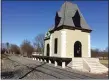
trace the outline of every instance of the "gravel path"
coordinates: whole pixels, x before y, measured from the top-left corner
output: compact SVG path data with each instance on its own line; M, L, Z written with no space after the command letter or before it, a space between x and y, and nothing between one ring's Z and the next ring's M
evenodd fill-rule
M73 70L69 68L62 69L61 66L59 66L55 67L54 64L50 64L46 63L33 60L31 59L33 58L29 58L20 56L17 56L12 55L8 56L8 59L6 59L2 60L5 62L3 63L2 64L2 73L7 72L13 72L12 76L8 77L4 76L6 77L2 76L2 79L28 79L30 80L35 79L39 80L37 79L41 80L46 79L68 79L66 80L75 79L107 79L107 76L101 75L103 76L98 75L100 76L93 75L89 73L81 72L82 71Z

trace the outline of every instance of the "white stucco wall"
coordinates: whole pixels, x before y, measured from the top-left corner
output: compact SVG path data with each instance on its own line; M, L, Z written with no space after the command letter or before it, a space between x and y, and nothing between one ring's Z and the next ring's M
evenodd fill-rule
M65 32L66 30L66 42L67 40L66 45L66 53L67 55L65 56L70 57L74 57L74 44L76 41L80 41L82 45L82 57L90 57L90 33L85 32L81 32L81 30L67 30L66 28Z
M91 43L90 40L91 42L90 38L90 34L88 34L88 57L91 57Z
M61 32L61 57L66 57L66 31L64 31L64 28Z
M47 47L47 45L48 43L50 47L50 38L49 40L45 40L44 43L44 56L46 56L46 53L47 49L46 51Z
M76 41L80 41L82 45L82 57L91 57L91 53L90 46L91 48L90 43L90 33L85 32L81 32L81 30L75 30L61 29L63 30L55 31L55 32L51 34L50 39L45 41L44 55L46 55L46 45L49 44L50 46L50 56L61 57L65 57L70 58L74 57L74 44ZM57 54L54 53L54 42L55 38L58 38L58 45Z
M50 38L52 42L51 54L52 55L50 56L61 57L61 31L54 31L56 32L52 33L52 39ZM54 41L56 37L58 40L58 44L57 47L58 45L57 54L54 53Z

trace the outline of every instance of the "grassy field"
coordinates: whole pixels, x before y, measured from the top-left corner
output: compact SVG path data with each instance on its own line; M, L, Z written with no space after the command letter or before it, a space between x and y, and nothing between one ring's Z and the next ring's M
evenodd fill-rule
M100 60L100 64L101 63L106 66L108 67L108 60Z

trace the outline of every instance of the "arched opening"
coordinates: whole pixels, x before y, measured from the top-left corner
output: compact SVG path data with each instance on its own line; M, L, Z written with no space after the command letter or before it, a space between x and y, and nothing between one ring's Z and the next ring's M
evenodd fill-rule
M58 39L56 37L54 40L54 53L57 54L58 50Z
M46 52L46 55L49 56L50 50L49 44L47 44L46 50L47 48Z
M76 41L74 44L74 57L81 57L82 55L82 46L80 41Z

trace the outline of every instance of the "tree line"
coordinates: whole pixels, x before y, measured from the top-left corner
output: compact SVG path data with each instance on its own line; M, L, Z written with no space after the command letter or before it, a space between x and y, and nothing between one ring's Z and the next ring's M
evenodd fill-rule
M33 52L37 52L41 54L43 54L44 50L44 34L40 34L35 37L33 42L30 42L30 41L26 39L22 41L21 45L19 46L15 44L12 44L8 42L6 43L2 43L1 46L1 54L20 54L21 55L30 57L31 56Z
M21 55L30 57L31 56L33 52L35 52L39 53L43 55L44 53L44 34L40 34L35 37L33 42L31 42L28 40L27 39L23 40L23 41L20 46L19 46L15 44L11 44L7 42L8 43L2 43L1 46L1 54L7 53L7 54L11 53L9 54L20 54ZM108 48L109 50L108 46L106 49L101 51L102 50L96 49L91 49L91 57L108 57Z
M96 49L91 49L91 57L99 57L101 59L106 59L107 61L108 57L109 54L108 53L109 48L107 47L106 49L101 51L102 50Z

